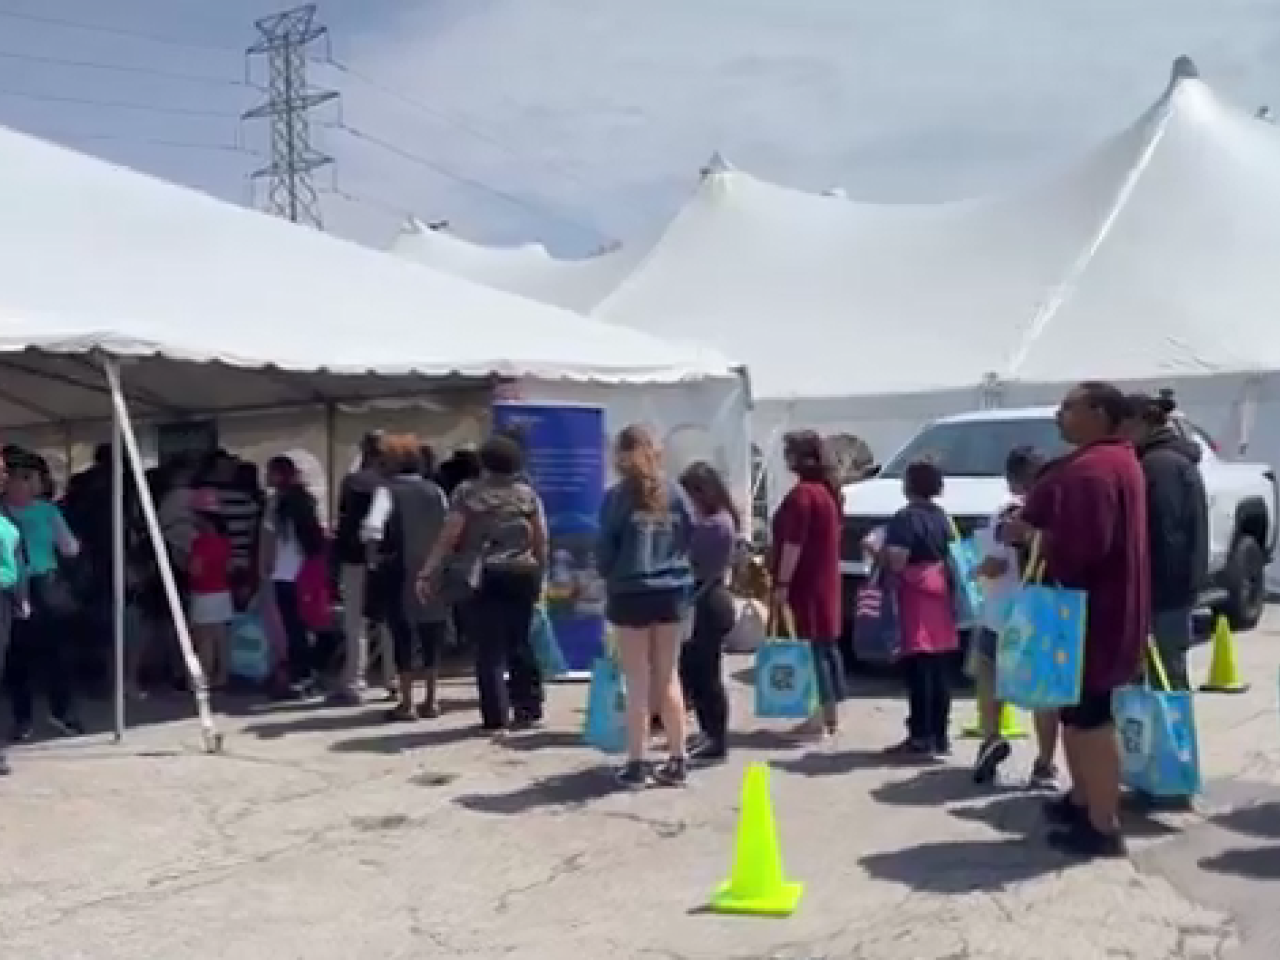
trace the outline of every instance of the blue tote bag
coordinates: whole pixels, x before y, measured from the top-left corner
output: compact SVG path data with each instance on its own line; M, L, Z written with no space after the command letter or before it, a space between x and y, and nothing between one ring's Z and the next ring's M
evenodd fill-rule
M856 594L853 629L853 647L856 657L861 661L886 664L894 662L901 652L901 633L896 594L887 571L878 565L872 571L866 582L860 586Z
M614 655L612 639L606 638L606 653L594 659L588 693L587 711L584 727L584 740L590 745L606 753L622 753L626 748L626 702L625 687L620 667Z
M530 641L542 678L547 680L559 678L567 672L568 668L549 616L544 604L538 604L534 609L530 627Z
M983 606L983 589L977 573L981 562L981 554L974 539L962 537L953 519L948 515L948 522L951 532L948 548L947 564L953 593L954 616L958 626L966 626L978 622Z
M784 610L779 618L789 636L783 638L769 638L757 648L754 667L755 683L755 715L762 719L808 719L813 715L817 702L817 682L813 651L807 642L795 639L794 621L789 610ZM769 630L771 637L775 631Z
M1161 687L1153 690L1144 668L1144 684L1118 689L1113 696L1113 707L1121 751L1121 779L1125 786L1153 797L1172 798L1190 797L1200 793L1201 775L1193 696L1190 692L1170 690L1164 668L1154 644L1148 639L1148 651Z
M1077 704L1081 695L1083 671L1083 649L1086 618L1086 595L1081 591L1037 583L1043 574L1043 563L1039 559L1039 538L1032 543L1026 578L1010 602L1008 618L999 638L996 662L996 696L1025 710L1052 710Z
M256 683L264 682L271 674L271 649L264 621L255 603L251 610L235 615L229 626L229 673L236 678Z

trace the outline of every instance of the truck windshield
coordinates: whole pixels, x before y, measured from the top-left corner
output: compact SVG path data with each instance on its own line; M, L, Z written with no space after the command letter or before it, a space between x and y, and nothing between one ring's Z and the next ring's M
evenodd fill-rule
M1046 457L1055 457L1065 453L1067 446L1061 438L1055 421L1049 417L1036 418L987 419L937 423L923 430L887 463L880 476L900 479L911 461L928 458L937 464L947 477L1003 477L1006 457L1014 447L1030 446Z

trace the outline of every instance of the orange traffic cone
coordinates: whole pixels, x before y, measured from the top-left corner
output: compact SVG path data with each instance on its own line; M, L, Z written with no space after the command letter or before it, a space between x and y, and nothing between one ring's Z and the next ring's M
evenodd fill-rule
M1219 616L1216 621L1212 639L1212 648L1211 661L1207 682L1199 688L1205 692L1232 693L1242 693L1248 690L1249 686L1240 676L1237 662L1234 638L1228 622L1225 616Z

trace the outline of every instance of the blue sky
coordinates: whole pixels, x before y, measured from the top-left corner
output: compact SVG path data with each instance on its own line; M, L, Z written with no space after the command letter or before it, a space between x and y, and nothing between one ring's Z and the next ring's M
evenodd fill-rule
M365 243L384 244L406 212L450 220L461 234L497 243L540 238L563 253L584 253L610 239L646 238L663 225L713 150L765 178L815 190L841 184L850 196L891 201L947 198L987 192L1046 173L1129 122L1161 93L1173 57L1189 52L1213 87L1241 105L1280 104L1280 4L1274 0L1080 0L1040 4L1017 0L387 0L320 0L335 58L355 73L315 64L311 79L342 91L342 110L324 113L315 141L338 161L321 179L326 228ZM263 161L266 129L245 127L236 117L259 96L243 84L253 19L292 4L275 0L0 0L0 122L240 202L248 201L247 173ZM43 22L43 18L99 26L99 31ZM47 60L118 65L114 71ZM131 110L106 104L139 103L155 109ZM169 42L148 42L129 35L142 32Z

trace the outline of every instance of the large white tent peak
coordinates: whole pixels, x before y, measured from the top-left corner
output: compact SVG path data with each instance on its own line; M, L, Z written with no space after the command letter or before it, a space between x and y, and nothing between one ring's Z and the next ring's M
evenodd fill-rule
M1273 265L1280 260L1280 129L1219 100L1188 57L1178 57L1162 95L1129 126L1044 179L992 196L943 203L889 204L852 200L834 191L817 195L766 183L713 156L692 196L652 246L608 255L609 267L627 266L608 288L584 286L542 263L521 277L522 291L646 332L707 342L747 362L759 397L834 397L966 388L1003 381L1060 382L1083 377L1146 379L1188 374L1280 369L1280 343L1267 332L1280 309L1280 288ZM474 248L465 276L503 286L495 251ZM442 257L422 259L451 269Z
M768 184L736 170L708 176L641 263L595 311L596 316L658 333L681 332L734 351L750 365L758 396L841 396L976 386L992 379L1059 381L1089 376L1135 379L1185 373L1277 368L1280 345L1264 333L1280 308L1280 288L1271 265L1280 258L1280 130L1218 100L1186 59L1178 60L1169 88L1131 126L1051 177L1003 195L947 203L877 204L809 194Z

